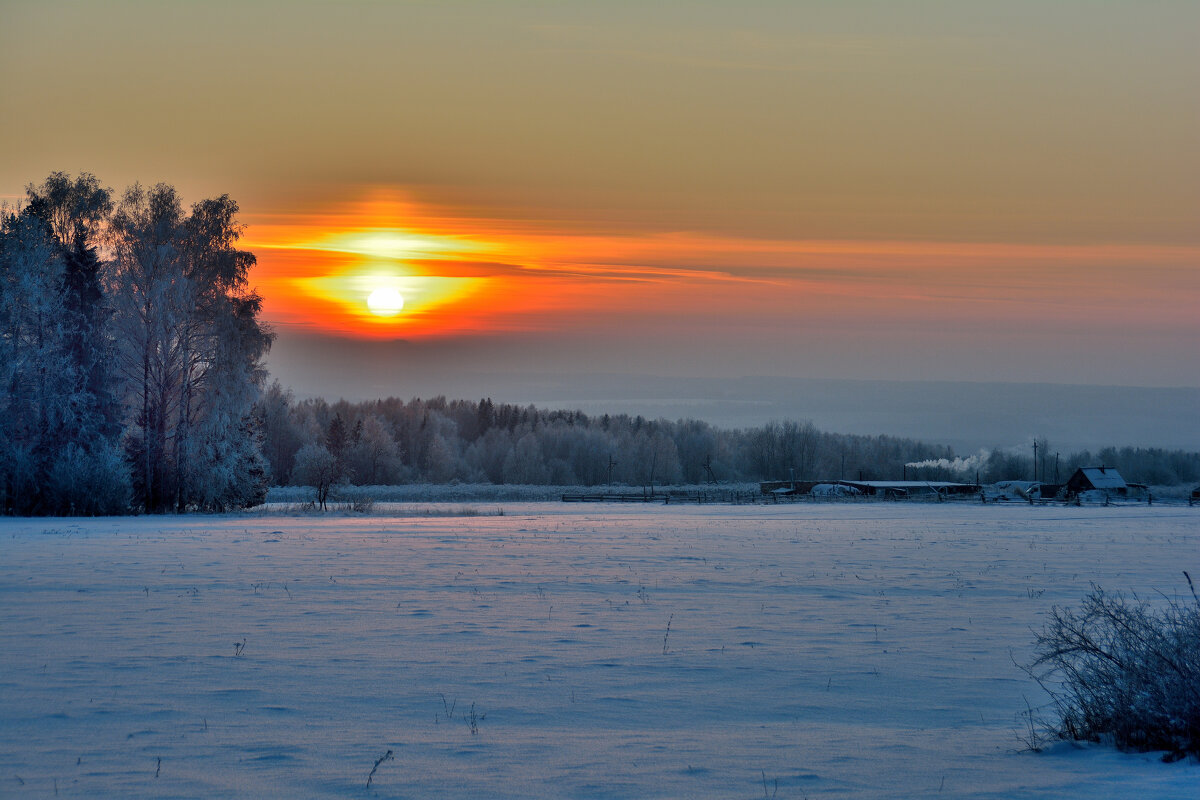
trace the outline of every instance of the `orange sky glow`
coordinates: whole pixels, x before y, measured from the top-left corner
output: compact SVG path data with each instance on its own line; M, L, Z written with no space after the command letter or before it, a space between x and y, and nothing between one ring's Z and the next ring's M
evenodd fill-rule
M276 324L353 337L415 340L520 331L573 330L619 318L649 320L720 315L723 320L823 320L854 314L894 323L954 324L1031 323L1049 315L1063 328L1103 316L1120 323L1159 327L1191 324L1192 310L1177 298L1198 291L1195 269L1200 247L1167 245L1078 245L848 240L773 240L690 233L605 234L559 226L469 217L423 203L394 190L379 189L327 212L251 218L244 244L259 256L253 279L266 299L265 316ZM389 317L373 313L366 302L372 291L395 288L405 300L403 310ZM1131 293L1130 271L1140 276Z

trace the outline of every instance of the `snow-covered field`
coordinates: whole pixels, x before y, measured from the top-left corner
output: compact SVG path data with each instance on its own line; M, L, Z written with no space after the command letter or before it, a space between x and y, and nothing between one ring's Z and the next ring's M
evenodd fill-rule
M1076 605L1090 584L1145 593L1186 591L1181 569L1200 573L1200 510L1183 507L1047 507L934 504L584 507L545 503L480 506L481 516L209 516L66 520L0 519L0 797L780 797L1195 798L1200 777L1197 764L1060 745L1040 754L1021 752L1021 711L1045 698L1018 668L1052 604Z

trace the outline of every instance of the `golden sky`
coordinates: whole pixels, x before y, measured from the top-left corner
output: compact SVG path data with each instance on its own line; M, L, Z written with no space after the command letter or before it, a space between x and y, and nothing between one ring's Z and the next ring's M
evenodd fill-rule
M0 194L12 199L52 170L90 171L118 189L134 181L174 183L190 201L227 191L240 202L268 318L289 336L454 343L460 353L476 348L496 370L584 364L595 358L624 371L1198 385L1200 325L1200 2L503 2L281 2L0 2Z

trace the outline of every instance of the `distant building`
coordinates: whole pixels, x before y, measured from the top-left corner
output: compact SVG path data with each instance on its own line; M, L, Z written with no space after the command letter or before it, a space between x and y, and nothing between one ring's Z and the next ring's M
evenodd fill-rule
M810 493L814 486L818 485L821 481L765 481L760 483L760 492L764 495L774 495L778 496L806 494Z
M1096 490L1117 496L1126 496L1129 492L1130 487L1115 468L1104 466L1079 468L1068 480L1065 486L1065 493L1067 497L1074 497L1084 492Z
M829 480L825 481L772 481L759 483L761 494L779 496L809 494L828 496L858 495L890 498L894 499L921 496L950 496L977 495L981 489L980 485L933 481L869 481Z
M836 482L841 485L853 488L864 495L894 498L910 497L924 495L953 496L976 495L981 491L980 485L942 481L877 481L873 480L861 481L843 481Z

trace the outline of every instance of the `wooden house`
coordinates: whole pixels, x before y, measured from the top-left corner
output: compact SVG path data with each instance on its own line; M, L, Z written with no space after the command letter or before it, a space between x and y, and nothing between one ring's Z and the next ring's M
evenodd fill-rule
M1115 496L1126 496L1129 492L1129 485L1115 468L1106 466L1080 468L1070 477L1065 485L1065 493L1067 497L1074 497L1083 492L1096 490Z

